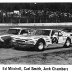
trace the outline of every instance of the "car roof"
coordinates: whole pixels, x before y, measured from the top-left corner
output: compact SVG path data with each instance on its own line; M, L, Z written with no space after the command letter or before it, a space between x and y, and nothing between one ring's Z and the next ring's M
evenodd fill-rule
M60 31L60 28L59 30L57 29L36 29L39 30L56 30Z
M15 27L17 28L9 28L12 29L30 29L28 28L19 28Z
M35 30L55 30L62 31L60 30L64 31L61 29L33 29ZM31 29L33 28L24 28L17 27L13 28L9 28L12 29Z

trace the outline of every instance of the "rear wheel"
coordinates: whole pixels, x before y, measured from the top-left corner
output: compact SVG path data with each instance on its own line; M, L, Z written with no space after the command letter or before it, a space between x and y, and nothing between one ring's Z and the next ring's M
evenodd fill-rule
M58 39L55 37L53 38L52 39L52 43L58 43Z
M71 40L69 39L67 39L64 45L64 47L70 47L71 43Z

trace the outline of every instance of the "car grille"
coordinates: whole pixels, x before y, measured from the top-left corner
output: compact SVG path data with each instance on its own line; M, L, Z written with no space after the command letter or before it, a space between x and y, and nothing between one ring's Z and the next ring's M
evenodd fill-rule
M3 36L5 37L0 37L5 41L10 41L11 39L11 37L9 36Z
M23 40L17 40L15 41L19 44L24 44L26 42Z
M25 40L15 40L18 42L25 42Z

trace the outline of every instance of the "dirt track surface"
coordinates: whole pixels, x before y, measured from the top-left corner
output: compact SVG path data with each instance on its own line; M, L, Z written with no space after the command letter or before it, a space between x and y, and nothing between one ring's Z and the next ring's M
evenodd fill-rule
M68 65L72 64L72 47L68 48L63 48L49 49L41 52L29 50L16 50L12 48L9 49L3 48L0 49L0 64L35 64L33 65L37 64L42 65L40 64L47 65Z

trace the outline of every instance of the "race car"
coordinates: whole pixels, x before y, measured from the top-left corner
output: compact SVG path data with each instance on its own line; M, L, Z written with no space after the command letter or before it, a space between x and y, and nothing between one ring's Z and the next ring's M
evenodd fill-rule
M3 46L8 47L12 46L11 45L11 42L10 44L12 37L16 37L18 35L23 35L21 34L26 35L28 32L29 34L29 28L9 28L6 33L0 34L0 47L5 47Z
M13 46L16 48L24 47L22 48L27 47L27 48L31 47L35 48L37 50L42 51L47 48L51 48L52 47L53 48L57 46L58 48L58 46L62 46L69 47L71 44L72 40L69 33L65 32L61 30L53 29L35 29L37 30L33 30L30 34L24 35L18 35L17 37L13 37L12 42Z
M63 31L69 33L71 37L72 35L72 29L70 28L66 28L64 29L63 30Z

